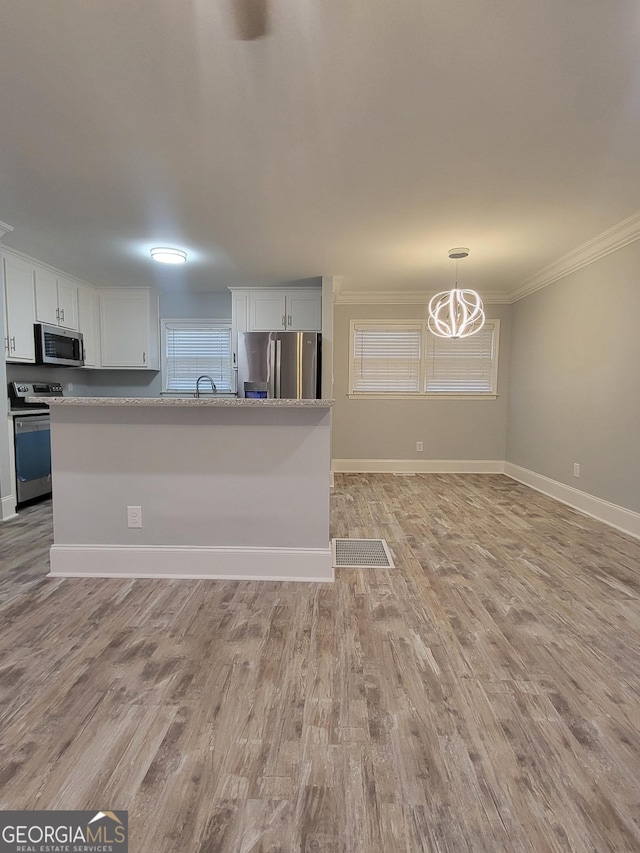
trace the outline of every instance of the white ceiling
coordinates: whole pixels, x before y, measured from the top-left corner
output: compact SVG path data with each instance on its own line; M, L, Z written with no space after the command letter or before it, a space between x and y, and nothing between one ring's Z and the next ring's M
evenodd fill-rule
M340 275L350 290L431 290L451 284L454 268L446 253L453 246L469 246L472 254L460 267L462 285L506 293L559 257L640 209L640 10L634 0L271 0L271 35L256 42L236 41L229 0L3 0L0 24L0 218L16 228L3 242L97 285L157 284L170 289L215 290L234 284L282 282L320 275ZM191 260L184 268L152 268L148 248L164 244L186 247Z

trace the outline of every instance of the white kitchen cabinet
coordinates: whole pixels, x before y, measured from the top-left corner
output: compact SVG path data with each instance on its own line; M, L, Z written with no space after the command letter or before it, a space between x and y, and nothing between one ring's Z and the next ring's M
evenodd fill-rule
M65 278L57 277L58 293L58 303L60 315L59 325L72 330L79 330L78 319L78 285L74 282Z
M78 285L66 278L58 275L54 272L44 267L33 265L35 292L35 310L37 322L58 326L78 331Z
M158 297L149 288L110 288L99 290L100 346L100 363L103 368L122 368L159 369L159 320Z
M301 289L287 294L286 298L287 318L287 330L294 331L322 331L322 294L320 289Z
M243 332L260 331L322 331L322 292L320 288L269 288L231 287L232 301L232 367L237 371L237 354L238 334ZM234 374L237 381L237 372Z
M248 330L248 313L249 303L248 292L241 290L232 290L232 366L233 370L232 379L232 391L237 391L237 375L238 361L237 354L238 334Z
M250 294L249 303L249 312L248 331L273 331L286 329L286 297L282 293L262 291Z
M5 350L7 361L35 363L35 337L34 333L35 307L32 265L28 261L20 257L7 253L3 256L4 270L5 318Z
M99 329L98 316L98 297L96 289L90 286L78 285L78 329L83 336L85 367L95 367L100 365Z
M321 290L308 288L290 289L279 289L263 288L249 291L248 331L321 331L322 320L321 301Z

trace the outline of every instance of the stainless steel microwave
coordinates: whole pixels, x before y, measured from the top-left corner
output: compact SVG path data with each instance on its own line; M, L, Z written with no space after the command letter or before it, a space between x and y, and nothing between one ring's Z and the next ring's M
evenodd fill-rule
M36 363L41 364L80 367L84 365L83 333L44 324L35 324Z

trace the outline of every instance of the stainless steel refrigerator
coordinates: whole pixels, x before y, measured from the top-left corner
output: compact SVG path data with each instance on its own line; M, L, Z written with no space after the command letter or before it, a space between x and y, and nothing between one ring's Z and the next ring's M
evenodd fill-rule
M315 332L247 332L238 334L238 383L237 388L239 397L256 397L302 399L320 398L320 334Z

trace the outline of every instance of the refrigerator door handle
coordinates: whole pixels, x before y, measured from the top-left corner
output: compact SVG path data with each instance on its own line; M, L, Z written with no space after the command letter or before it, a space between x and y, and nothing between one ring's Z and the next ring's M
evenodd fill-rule
M275 345L275 397L280 399L281 393L281 340L276 340Z

